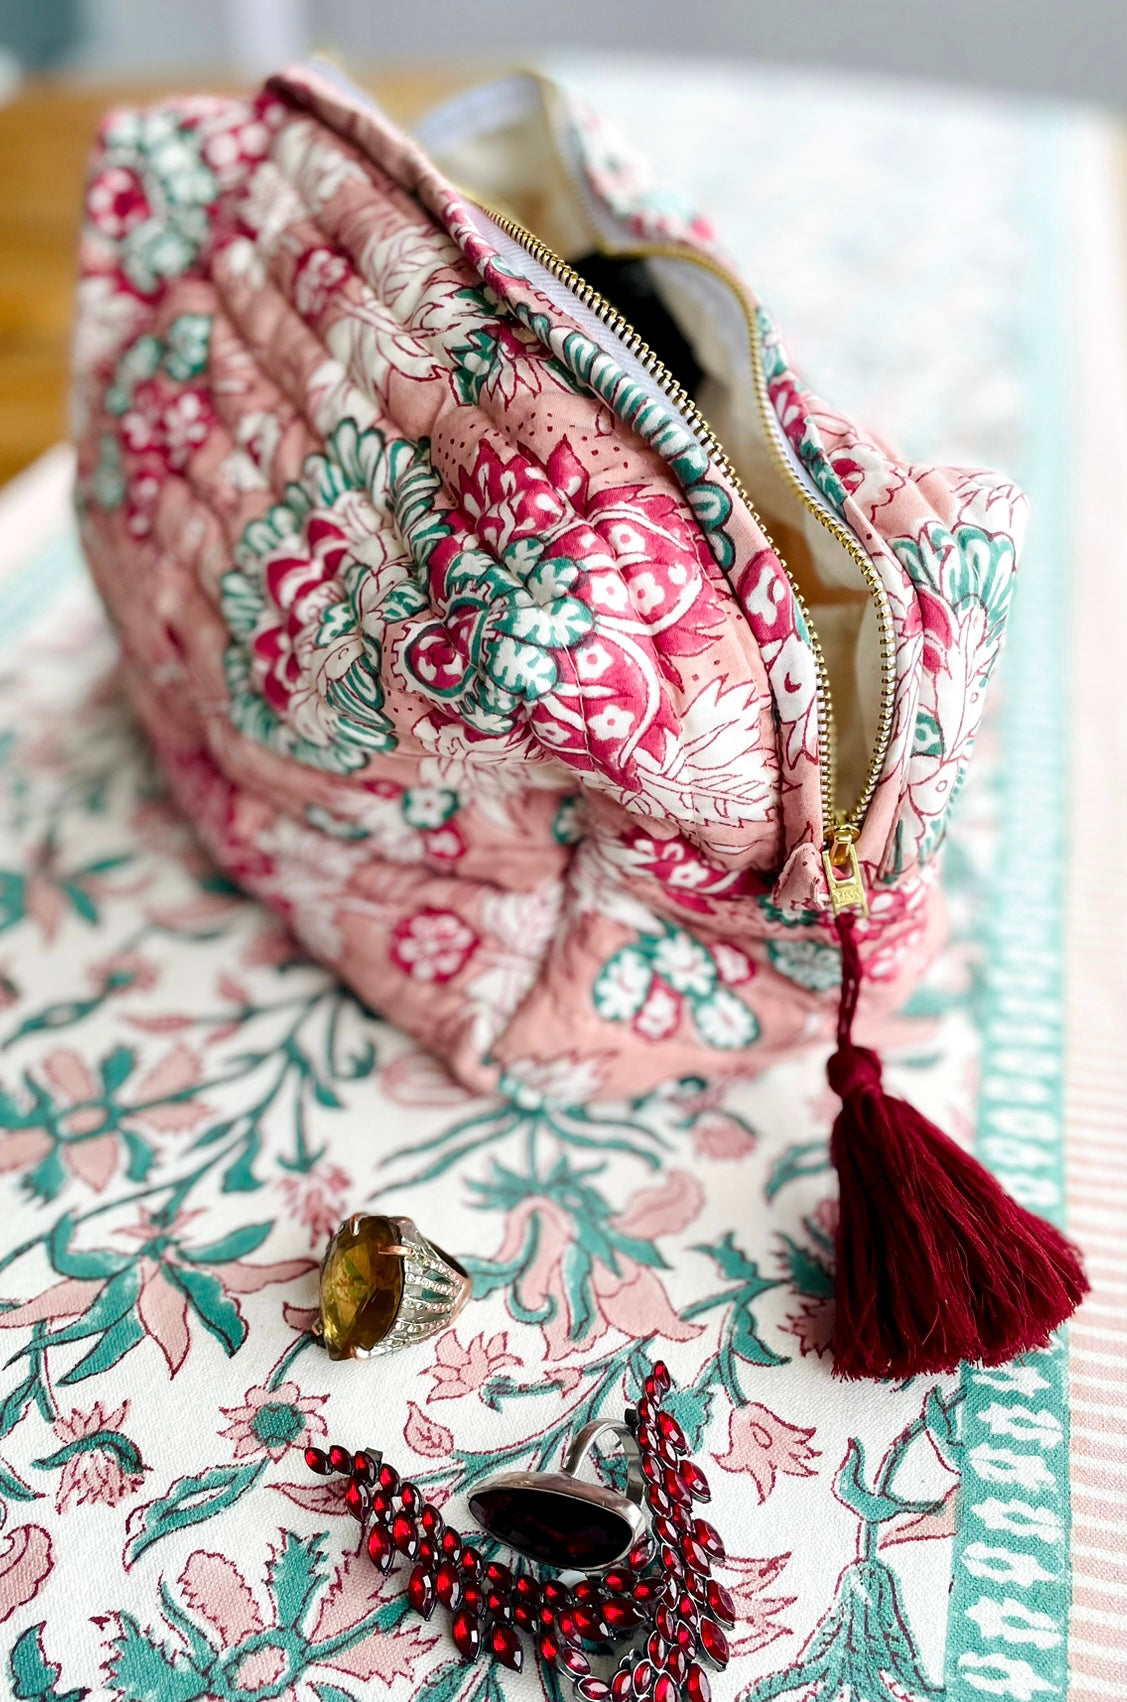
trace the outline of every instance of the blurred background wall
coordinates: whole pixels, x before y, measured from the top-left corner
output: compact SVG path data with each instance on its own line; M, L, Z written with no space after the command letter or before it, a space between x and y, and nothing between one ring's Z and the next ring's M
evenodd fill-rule
M1127 111L1127 0L566 0L305 0L0 0L0 46L18 66L108 76L199 72L230 65L249 74L321 45L373 68L402 63L511 60L542 46L635 49L884 71L987 87L1081 98Z

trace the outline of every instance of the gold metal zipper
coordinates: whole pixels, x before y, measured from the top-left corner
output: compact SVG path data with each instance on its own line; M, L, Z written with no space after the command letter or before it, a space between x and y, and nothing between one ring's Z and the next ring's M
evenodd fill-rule
M858 799L847 812L836 808L836 739L828 670L820 641L802 593L723 446L694 401L627 319L551 248L514 219L478 199L472 198L498 227L576 297L581 304L613 332L675 407L746 506L782 565L808 633L816 668L818 733L827 876L833 909L866 908L864 888L855 848L865 813L880 780L892 730L896 678L893 622L890 602L874 565L849 529L812 499L790 461L766 386L759 319L735 277L711 259L675 245L627 245L613 250L601 236L598 245L607 253L690 262L720 278L735 294L745 314L750 342L753 385L765 435L773 459L790 490L849 554L860 571L877 610L881 664L881 692L877 732L866 778ZM848 880L841 879L843 847L852 848Z

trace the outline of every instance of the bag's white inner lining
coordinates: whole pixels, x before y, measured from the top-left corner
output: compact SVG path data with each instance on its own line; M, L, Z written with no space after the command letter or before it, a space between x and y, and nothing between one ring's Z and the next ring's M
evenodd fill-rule
M848 809L864 784L879 713L881 674L875 606L857 564L785 480L767 443L752 380L752 353L744 303L723 277L690 261L655 256L648 263L654 286L689 344L704 375L693 398L729 456L804 597L824 653L837 725L837 804ZM469 92L440 109L420 127L420 138L441 169L470 196L513 219L570 264L593 252L640 253L644 245L604 207L585 198L580 172L565 164L566 141L552 121L543 86L533 77L517 76Z

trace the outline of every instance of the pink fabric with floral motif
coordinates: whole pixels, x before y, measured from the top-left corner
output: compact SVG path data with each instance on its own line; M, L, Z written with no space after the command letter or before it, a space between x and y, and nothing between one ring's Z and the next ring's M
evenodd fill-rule
M130 693L179 800L222 869L280 911L303 943L476 1087L566 1061L580 1066L593 1096L636 1091L670 1075L751 1073L830 1030L838 968L818 850L822 837L814 655L787 577L758 524L679 419L490 244L477 217L414 144L312 72L292 72L251 101L190 100L106 120L91 169L82 257L75 387L82 536L91 567L120 631ZM941 932L935 856L969 753L1009 602L1021 495L990 475L905 466L802 388L763 314L766 379L780 421L813 479L874 557L896 617L897 693L892 745L858 848L872 887L871 919L860 928L874 1003L895 1003L921 970ZM640 235L710 246L701 221L678 219L617 161L612 181L595 130L576 115L593 190Z

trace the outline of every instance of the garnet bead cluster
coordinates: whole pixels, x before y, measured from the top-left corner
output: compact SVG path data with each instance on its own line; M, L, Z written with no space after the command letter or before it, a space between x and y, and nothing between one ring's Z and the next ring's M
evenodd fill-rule
M736 1618L731 1594L712 1575L712 1565L726 1558L717 1529L698 1512L711 1497L705 1474L688 1458L685 1437L675 1418L660 1405L671 1386L668 1370L658 1361L646 1379L644 1396L625 1419L637 1448L652 1529L622 1563L570 1585L491 1561L443 1520L443 1514L376 1452L307 1448L305 1462L317 1475L346 1475L345 1504L358 1520L371 1562L386 1574L399 1554L412 1564L406 1591L411 1608L426 1620L440 1604L450 1617L452 1638L463 1659L471 1663L484 1652L512 1670L521 1671L525 1654L520 1633L528 1637L543 1663L570 1677L582 1702L710 1702L711 1689L705 1665L721 1670L730 1660L726 1631ZM606 1671L618 1645L629 1642L614 1671Z

